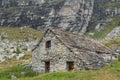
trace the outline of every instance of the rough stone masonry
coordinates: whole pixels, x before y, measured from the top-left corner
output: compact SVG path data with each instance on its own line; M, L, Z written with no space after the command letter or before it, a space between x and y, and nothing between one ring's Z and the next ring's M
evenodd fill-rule
M108 48L99 43L96 42L86 38L86 37L83 36L75 33L67 32L61 29L48 29L43 37L39 42L37 46L35 47L33 51L32 62L29 66L32 69L37 72L42 73L48 72L63 71L69 71L74 70L76 71L81 70L98 69L105 66L109 64L111 57L111 55L112 51Z

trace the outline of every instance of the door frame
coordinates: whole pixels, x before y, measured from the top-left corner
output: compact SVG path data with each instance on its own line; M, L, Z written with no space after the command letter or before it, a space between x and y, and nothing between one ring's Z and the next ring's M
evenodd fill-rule
M67 70L69 71L73 71L74 67L74 61L67 61Z

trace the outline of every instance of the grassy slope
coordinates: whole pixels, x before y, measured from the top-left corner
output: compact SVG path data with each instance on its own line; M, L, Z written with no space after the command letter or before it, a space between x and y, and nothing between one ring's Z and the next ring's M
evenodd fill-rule
M0 80L11 80L11 75L14 75L18 77L18 78L23 77L32 77L38 74L35 74L37 73L31 70L25 69L24 67L25 65L30 63L31 61L32 54L31 53L27 53L24 58L23 58L19 60L10 59L2 63L0 63ZM25 75L21 74L21 72L25 73Z
M108 66L102 69L98 70L81 71L65 72L59 72L49 73L38 75L35 74L37 73L30 71L32 70L26 70L22 67L25 65L20 65L11 67L6 69L4 69L1 71L0 72L0 76L2 76L1 80L10 80L10 75L13 74L17 76L18 77L20 77L14 80L120 80L120 62L116 61L111 65L113 66ZM26 72L26 75L24 76L19 73L22 72Z
M0 71L3 70L4 70L10 67L16 66L21 64L25 65L23 64L29 64L30 63L32 59L31 60L32 54L31 52L27 52L23 58L19 60L13 59L9 59L2 63L0 63Z
M110 22L109 22L107 26L99 31L91 31L87 33L86 34L86 35L95 39L104 39L107 35L109 33L116 27L120 26L120 16L113 17L113 20ZM120 50L120 38L116 38L118 39L115 39L103 42L105 45L111 48L116 47L114 48L119 48ZM94 33L94 35L89 35L89 33Z
M24 79L25 80L120 80L120 62L113 64L113 66L109 66L105 68L98 70L83 71L78 71L80 72L76 71L78 72L61 72L49 73L41 75L31 78L24 78ZM23 80L23 79L18 79L19 80Z
M61 72L49 73L41 75L31 78L24 78L24 80L119 80L120 78L120 62L116 62L111 66L109 66L105 68L98 70L83 71L78 71L80 72L76 71L78 72ZM23 79L19 79L17 80L21 80Z
M31 38L32 39L40 39L42 36L44 34L36 30L29 28L24 28L22 29L18 28L4 27L0 27L0 35L3 35L3 37L7 36L7 39L12 40L27 40Z
M117 2L112 2L114 3L110 3L106 4L106 7L109 8L120 8L120 2L115 3Z
M94 31L87 32L86 35L96 39L101 39L105 38L107 34L111 32L115 27L120 26L120 16L115 16L117 17L113 17L112 21L109 22L108 25L99 31L96 30ZM94 35L89 35L89 33L94 33Z
M111 48L113 47L118 48L120 49L120 38L116 38L118 39L113 39L103 43L105 44L105 45Z
M17 77L32 77L36 75L36 72L34 72L31 70L25 69L24 66L26 65L19 65L17 66L11 67L3 71L0 71L0 80L11 80L11 75L15 75ZM24 76L22 73L23 71L25 74Z

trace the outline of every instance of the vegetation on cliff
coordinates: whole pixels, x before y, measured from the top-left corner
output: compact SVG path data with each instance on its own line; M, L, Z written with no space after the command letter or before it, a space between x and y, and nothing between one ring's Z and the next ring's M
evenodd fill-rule
M104 43L105 45L111 48L119 48L120 50L120 38L115 38L117 39L113 39L108 41Z
M42 37L43 33L38 31L31 28L19 28L5 27L0 27L0 31L1 39L5 39L14 40L20 40L29 41L30 39L37 40L35 39L40 39Z
M106 4L106 7L109 8L120 8L120 2L114 2Z
M108 33L109 33L116 27L120 26L120 16L115 16L117 17L113 17L111 21L107 23L107 25L100 30L92 30L86 33L86 35L95 39L102 39L106 37ZM90 35L90 33L93 33L93 35Z

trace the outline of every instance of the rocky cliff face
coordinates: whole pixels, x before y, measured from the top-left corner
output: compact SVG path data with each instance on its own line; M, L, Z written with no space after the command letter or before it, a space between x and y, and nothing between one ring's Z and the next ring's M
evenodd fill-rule
M110 2L120 2L119 0L1 0L0 3L0 25L3 26L7 26L20 27L27 26L35 28L40 30L44 30L49 27L60 28L62 27L63 28L69 31L77 32L81 32L84 33L89 30L94 29L95 29L97 24L94 23L99 22L103 24L103 20L105 23L106 18L108 18L115 15L119 15L120 13L120 8L108 8L104 7ZM97 27L100 28L101 26Z

